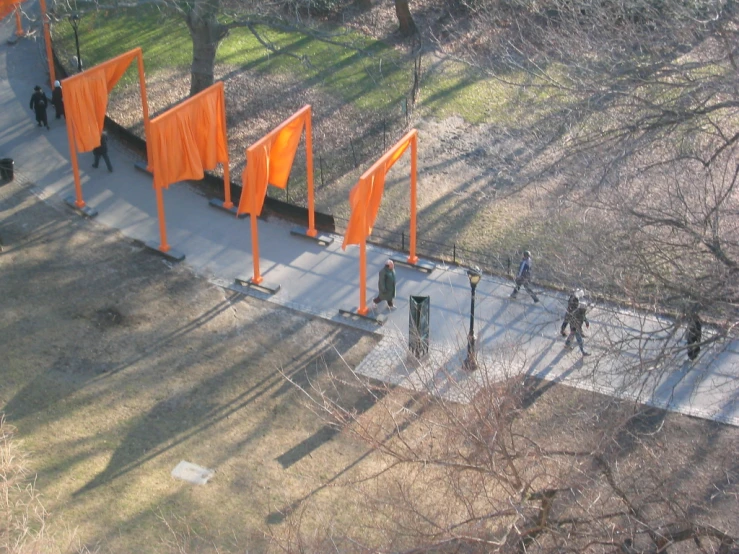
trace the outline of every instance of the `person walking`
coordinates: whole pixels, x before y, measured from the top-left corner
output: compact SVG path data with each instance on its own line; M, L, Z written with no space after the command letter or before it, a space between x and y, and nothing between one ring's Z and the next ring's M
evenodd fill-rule
M573 335L577 341L578 345L583 356L589 356L590 354L584 350L584 346L582 332L582 325L585 324L589 329L590 323L586 316L587 306L584 302L579 302L578 306L572 314L569 321L570 329L570 333L565 343L565 347L571 348Z
M394 308L394 300L396 293L396 277L394 269L394 262L388 259L383 268L379 273L378 284L379 293L377 297L373 299L374 304L376 305L383 301L387 302L389 308Z
M55 109L56 115L56 119L60 119L61 117L65 115L64 112L63 95L61 85L57 79L54 83L54 90L52 91L51 102Z
M565 317L560 329L560 333L563 337L567 337L566 329L569 324L571 331L573 328L571 321L572 315L579 306L580 300L584 295L584 292L580 289L573 291L568 300L568 302Z
M700 347L699 345L702 339L702 321L697 313L693 312L689 317L686 334L686 341L688 346L687 355L690 361L694 361L698 356L700 352Z
M519 266L518 272L516 276L514 290L511 295L511 298L516 298L520 288L523 286L530 295L535 303L539 303L539 299L529 285L533 265L533 261L529 251L524 251L522 260Z
M101 156L105 162L109 172L113 172L113 168L108 155L107 137L107 133L103 132L101 136L101 141L99 146L93 149L94 159L93 168L98 168Z
M44 126L49 130L50 128L48 124L46 111L49 103L48 98L42 90L40 86L34 86L34 92L31 97L30 104L30 109L34 110L37 123L39 127Z

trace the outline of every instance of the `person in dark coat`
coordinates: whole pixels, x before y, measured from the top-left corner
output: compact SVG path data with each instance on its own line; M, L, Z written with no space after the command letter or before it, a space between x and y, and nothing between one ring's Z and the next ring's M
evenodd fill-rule
M586 315L587 305L581 301L571 316L569 321L570 327L570 334L565 343L566 348L570 348L571 346L573 335L577 341L578 345L583 356L589 356L589 353L584 350L584 347L582 333L582 325L584 324L589 328L590 324Z
M34 110L37 122L39 127L44 126L48 129L50 129L48 124L46 111L49 103L48 98L42 90L40 86L34 86L34 92L31 97L30 104L30 109Z
M522 260L519 266L518 272L516 276L514 290L510 296L515 299L522 285L530 295L535 303L539 303L539 299L529 285L533 266L533 261L529 251L524 251Z
M689 316L686 334L686 341L688 346L687 353L689 360L693 361L698 357L700 350L700 343L702 339L702 322L697 313L693 313Z
M64 112L63 95L61 86L59 81L57 79L54 83L55 88L52 92L51 102L55 109L56 115L56 119L60 119L61 117L65 115Z
M93 168L98 168L101 156L105 162L109 172L113 172L113 168L108 155L107 137L107 133L103 132L101 136L101 142L99 146L93 149L94 159Z
M388 260L383 268L379 273L378 283L379 295L373 300L374 304L378 304L383 301L386 301L389 307L394 309L394 300L396 293L396 277L394 269L394 263L392 260Z
M580 300L584 295L584 292L580 289L578 289L569 296L565 317L560 329L560 333L563 337L567 337L566 329L569 324L570 326L570 331L573 327L571 320L572 315L579 306Z

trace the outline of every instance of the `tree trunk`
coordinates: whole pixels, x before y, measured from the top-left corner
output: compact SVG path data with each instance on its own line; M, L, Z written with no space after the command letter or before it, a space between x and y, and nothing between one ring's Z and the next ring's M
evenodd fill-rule
M193 56L191 70L191 83L190 96L201 91L214 83L214 66L217 49L220 43L228 34L228 28L217 21L217 16L219 8L219 0L196 0L191 11L187 14L186 21L191 35L193 46Z
M396 13L399 24L399 29L402 35L406 37L410 36L416 33L416 26L410 11L408 0L395 0L395 5Z

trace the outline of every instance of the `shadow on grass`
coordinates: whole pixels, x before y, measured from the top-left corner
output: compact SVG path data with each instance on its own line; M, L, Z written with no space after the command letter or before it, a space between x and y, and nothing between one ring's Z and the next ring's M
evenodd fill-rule
M269 370L267 358L271 351L264 349L259 354L250 354L239 363L216 373L204 380L191 384L188 389L158 402L146 414L131 423L129 430L114 452L106 468L73 494L79 495L105 484L209 430L218 423L242 410L276 389L284 382L279 372ZM324 367L315 361L346 353L356 343L345 339L338 348L320 337L309 343L305 342L303 350L282 370L288 376L296 375L312 362L318 367ZM265 366L267 375L252 383L231 400L222 403L217 400L232 391L244 378L248 379ZM242 447L251 440L269 431L273 420L269 418L260 423L250 435L236 445L226 449L226 453ZM280 329L284 337L298 334L305 325L303 318L297 318L289 327ZM249 327L270 326L271 313L251 322ZM229 347L227 343L213 346L214 351ZM293 402L290 398L283 402Z
M370 449L321 485L302 497L283 507L270 513L265 520L268 525L276 525L281 523L301 506L307 500L324 489L334 484L337 480L359 464L377 450L376 446ZM366 412L391 392L394 388L385 384L379 384L377 389L360 397L358 406L363 407L362 413ZM404 403L404 408L410 411L412 407L417 406L420 414L425 410L423 403L426 393L413 393L408 401ZM404 431L415 419L409 418L397 426L393 433L389 434L382 440L385 444Z

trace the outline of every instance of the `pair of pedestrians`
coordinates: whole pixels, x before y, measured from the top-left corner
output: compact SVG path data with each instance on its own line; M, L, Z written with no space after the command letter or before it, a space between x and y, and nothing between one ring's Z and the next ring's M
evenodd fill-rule
M60 83L57 79L54 84L51 103L45 93L39 85L35 86L30 102L30 108L34 111L37 123L39 127L45 126L49 130L47 115L47 109L50 102L55 108L56 120L65 117L62 88ZM107 134L103 132L100 145L93 149L94 161L92 167L97 169L101 158L105 161L108 171L112 173L113 169L108 153L107 138Z
M567 338L565 346L571 349L573 337L577 342L583 356L587 356L591 355L584 349L582 326L585 325L589 328L590 323L587 318L587 305L581 301L584 295L582 290L578 290L573 292L568 301L568 306L564 321L560 329L560 333ZM539 303L539 298L531 288L530 284L533 267L533 260L529 251L524 251L518 270L515 281L515 286L510 298L516 298L520 289L523 287L529 294L535 303ZM566 329L569 324L570 330L569 336L567 335Z

